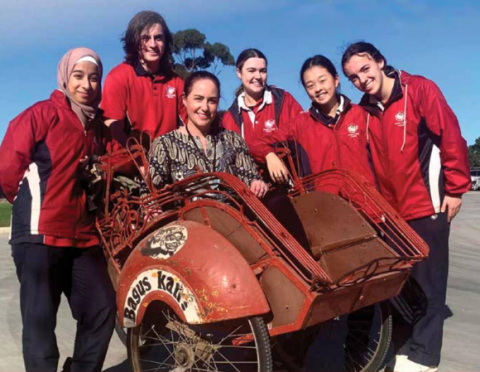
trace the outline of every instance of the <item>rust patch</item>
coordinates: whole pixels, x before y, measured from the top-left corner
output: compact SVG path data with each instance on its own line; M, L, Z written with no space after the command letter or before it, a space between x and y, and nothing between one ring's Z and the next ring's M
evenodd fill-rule
M199 298L202 302L208 302L208 296L207 296L205 288L201 290L196 290L196 293Z
M220 313L224 313L224 314L229 312L229 309L221 306L216 302L210 300L206 290L204 287L202 290L196 290L197 295L201 301L202 308L204 309L205 315L206 316L208 317L210 315L214 312ZM218 297L219 295L218 290L215 290L210 294L214 297Z

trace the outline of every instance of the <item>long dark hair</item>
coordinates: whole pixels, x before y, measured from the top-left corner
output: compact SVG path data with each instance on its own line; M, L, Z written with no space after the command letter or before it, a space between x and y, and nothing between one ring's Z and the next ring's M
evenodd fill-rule
M125 61L133 66L139 62L139 52L141 40L141 33L146 28L150 28L156 24L160 24L163 30L165 41L165 50L161 60L160 69L164 72L173 71L172 65L173 37L163 17L159 13L151 11L141 11L134 16L130 21L127 29L121 39L125 55Z
M254 48L250 48L242 51L237 58L236 63L236 68L240 71L241 71L246 61L251 58L259 58L264 59L267 66L268 66L268 61L265 55L259 50ZM243 85L239 85L241 86L236 90L236 95L237 97L242 93L244 89Z
M383 61L384 65L383 69L391 69L391 67L387 65L387 60L384 56L373 44L366 42L360 41L362 42L358 42L350 44L344 52L341 60L343 72L346 76L345 70L345 66L353 56L357 55L361 55L368 54L375 62L379 63Z

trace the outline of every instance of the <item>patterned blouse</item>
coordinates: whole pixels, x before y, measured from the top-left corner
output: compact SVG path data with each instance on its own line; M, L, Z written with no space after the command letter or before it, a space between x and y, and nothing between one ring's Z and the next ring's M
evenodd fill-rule
M222 128L215 133L206 136L207 144L206 155L199 137L195 136L190 137L179 130L175 130L155 139L150 150L150 166L149 171L154 185L158 190L168 184L174 183L197 173L197 167L202 172L225 172L236 176L248 186L255 180L262 180L261 176L243 138L236 133Z

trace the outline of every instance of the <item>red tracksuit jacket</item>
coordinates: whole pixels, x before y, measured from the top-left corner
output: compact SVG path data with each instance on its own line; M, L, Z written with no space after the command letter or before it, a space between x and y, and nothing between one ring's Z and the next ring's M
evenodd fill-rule
M347 97L342 96L340 105L336 118L328 117L312 106L308 112L304 112L292 121L283 125L280 129L269 134L262 140L258 141L253 144L255 152L264 158L273 148L273 143L292 139L296 141L301 152L305 152L308 164L302 164L304 172L315 174L333 168L345 169L362 175L370 185L375 186L375 179L369 161L366 138L366 120L367 114L364 109L351 103Z
M93 147L94 131L90 130L86 133L80 120L71 109L63 92L56 90L51 95L50 99L37 103L23 112L10 123L0 149L0 191L13 205L11 238L10 243L34 242L57 246L68 246L87 247L100 244L94 224L94 216L87 212L86 195L79 182L79 160L85 157Z
M265 163L265 158L256 153L253 143L267 134L278 130L283 124L292 120L301 113L303 109L290 93L276 87L270 86L265 91L263 101L257 111L249 113L240 107L238 98L234 100L233 104L224 115L222 121L222 126L226 129L234 131L241 135L245 140L253 156L257 163Z
M360 104L364 106L370 114L368 132L373 164L382 194L406 221L432 215L439 212L445 193L458 196L468 191L471 185L466 141L462 138L458 121L437 85L424 77L411 75L405 72L391 69L388 74L396 79L390 99L384 107L372 97L365 95Z

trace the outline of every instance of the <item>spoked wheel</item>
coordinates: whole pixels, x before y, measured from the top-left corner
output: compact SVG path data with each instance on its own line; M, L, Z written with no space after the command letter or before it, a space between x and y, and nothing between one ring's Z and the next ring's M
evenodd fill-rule
M392 329L392 320L389 302L383 302L359 310L355 312L304 330L290 334L282 335L276 339L273 347L274 351L275 361L281 369L287 369L291 371L296 371L303 368L307 370L349 372L378 371L382 365L390 344Z
M263 319L258 317L205 325L192 325L185 323L178 318L171 309L164 309L157 314L154 322L145 319L139 326L129 329L127 343L129 357L133 371L174 371L178 372L189 371L272 371L272 360L269 335Z
M390 345L392 333L392 317L389 301L385 301L362 309L348 315L346 320L348 329L345 344L345 363L346 371L358 372L361 371L377 371L381 368Z

